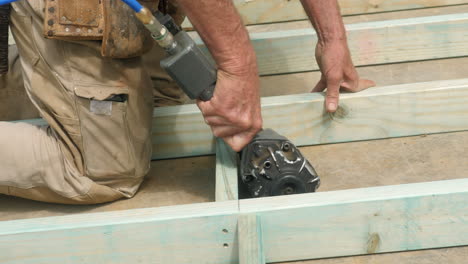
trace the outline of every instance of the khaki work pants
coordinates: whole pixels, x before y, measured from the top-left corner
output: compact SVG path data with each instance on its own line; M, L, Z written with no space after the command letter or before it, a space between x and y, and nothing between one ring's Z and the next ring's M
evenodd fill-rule
M10 69L8 73L0 76L0 121L17 120L37 118L39 113L31 102L25 90L21 72L21 65L16 45L11 45L9 48L9 67Z
M82 41L72 42L44 39L42 35L44 1L32 0L13 4L12 21L12 29L19 51L25 88L32 102L49 125L40 127L24 123L0 122L0 193L46 202L77 204L88 204L112 201L124 197L132 197L136 192L144 177L149 170L151 153L151 127L153 104L153 83L161 87L164 82L159 69L145 70L144 63L141 58L123 59L105 59L100 56L100 41ZM173 98L184 98L179 90L169 88L161 91L159 104L173 104ZM162 53L156 50L152 53Z

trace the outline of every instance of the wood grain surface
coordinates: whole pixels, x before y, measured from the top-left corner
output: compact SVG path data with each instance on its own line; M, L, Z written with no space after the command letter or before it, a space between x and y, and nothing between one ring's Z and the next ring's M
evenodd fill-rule
M347 25L348 42L353 61L356 66L372 65L436 59L468 56L468 33L466 29L468 25L468 13L445 15L369 22ZM257 57L260 75L268 75L310 71L319 69L314 57L317 38L315 31L311 27L307 28L278 31L251 33L250 35ZM191 32L192 36L202 49L209 54L202 41L195 32Z
M238 220L238 228L239 250L239 264L265 264L265 258L264 254L262 232L261 219L255 214L240 214Z
M299 0L234 0L234 3L246 25L255 24L272 23L308 19ZM394 11L434 7L464 4L468 3L466 0L339 0L340 7L342 15L353 15L374 13ZM193 28L188 20L185 20L183 26L187 28Z
M324 94L305 94L264 98L262 100L262 111L265 128L272 128L290 139L298 146L385 138L452 131L459 131L468 129L468 106L465 99L468 94L468 79L440 81L373 88L356 94L342 94L339 109L335 114L325 113L323 109ZM155 118L153 124L153 140L154 158L160 158L205 155L214 153L214 140L209 128L205 123L198 109L193 105L180 106L155 109Z
M468 179L453 180L307 194L178 206L117 211L104 213L86 214L0 222L0 262L6 264L27 263L176 263L238 263L239 242L247 241L247 245L262 237L267 262L296 260L422 249L464 245L468 245L468 203ZM261 247L249 252L243 251L247 260L261 255ZM240 220L242 238L237 236L240 216L252 213L250 218ZM261 218L261 233L257 220ZM258 231L253 232L254 225Z
M377 139L435 133L461 131L468 130L468 106L465 99L468 95L468 79L450 80L408 84L374 88L358 93L341 95L340 106L337 112L333 114L326 113L323 108L324 94L320 93L314 93L262 98L262 112L265 128L272 128L281 134L287 137L299 146ZM153 159L161 159L204 155L215 154L215 140L196 105L177 106L155 108L153 123ZM30 122L36 124L46 124L40 120L26 120L20 122Z
M216 201L238 200L238 178L237 157L237 153L232 150L222 139L216 138L216 143Z

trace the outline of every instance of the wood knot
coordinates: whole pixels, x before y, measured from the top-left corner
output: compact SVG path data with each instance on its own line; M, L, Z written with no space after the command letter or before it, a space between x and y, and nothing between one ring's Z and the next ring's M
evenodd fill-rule
M368 254L371 254L376 253L376 252L380 245L380 237L378 233L371 233L367 242L367 250L366 250Z
M344 119L349 116L349 111L346 106L342 104L343 105L339 105L337 110L335 111L337 112L331 113L329 114L331 119L334 120L340 119Z

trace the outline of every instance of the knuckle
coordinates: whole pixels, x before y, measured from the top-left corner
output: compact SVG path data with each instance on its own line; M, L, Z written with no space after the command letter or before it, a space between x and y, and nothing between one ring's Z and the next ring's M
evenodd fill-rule
M221 136L221 133L219 129L216 128L218 127L211 126L211 129L214 136L219 137Z
M241 118L243 119L240 119L238 124L240 128L244 130L249 130L247 129L251 128L252 123L251 120L250 120L246 118Z
M228 122L232 123L236 123L237 117L233 112L229 112L225 113L221 113L222 115Z
M219 137L220 138L225 137L225 133L221 131L216 130L216 131L213 132L213 134L215 137Z
M259 118L255 120L252 125L252 128L255 132L256 133L262 129L263 123L262 119L260 118Z
M340 82L342 80L342 76L341 74L333 73L328 73L326 77L327 77L327 82L336 83Z

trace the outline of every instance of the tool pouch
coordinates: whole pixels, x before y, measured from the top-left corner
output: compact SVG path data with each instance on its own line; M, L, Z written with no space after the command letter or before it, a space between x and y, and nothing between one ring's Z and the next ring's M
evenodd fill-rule
M0 6L0 75L1 75L8 72L8 29L9 23L10 5L2 5L4 6Z
M45 36L48 38L64 40L101 40L104 32L103 2L99 0L81 0L77 1L63 0L46 0L45 17L44 22ZM112 0L105 0L104 2L110 1Z
M125 4L119 0L81 0L77 1L63 0L46 0L45 16L44 23L44 33L47 38L66 40L102 40L102 46L101 52L103 57L118 58L129 58L139 56L150 50L153 46L153 42L149 33L135 16L133 11ZM147 0L141 2L146 6L153 10L157 9L158 0Z
M104 57L119 58L127 58L140 56L149 51L153 47L154 43L149 31L145 27L136 17L134 12L131 8L121 1L111 0L104 0L104 21L105 25L101 52ZM144 5L148 7L153 11L157 5L151 6L152 1L141 1Z

